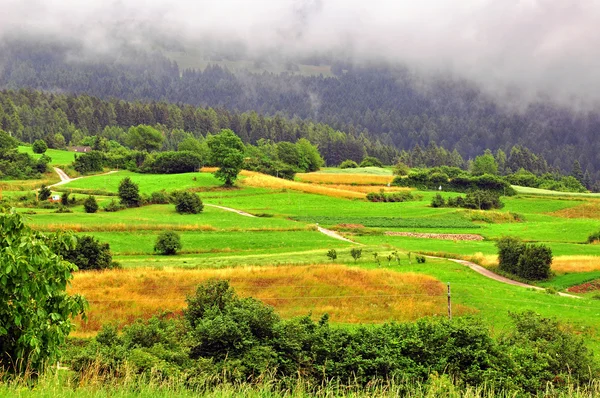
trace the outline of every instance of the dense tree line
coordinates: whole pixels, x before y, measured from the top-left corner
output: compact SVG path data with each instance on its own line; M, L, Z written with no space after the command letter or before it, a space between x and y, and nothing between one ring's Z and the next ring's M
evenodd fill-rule
M509 152L513 145L525 146L551 160L550 166L569 172L575 159L597 181L600 168L599 143L595 136L600 127L600 112L577 112L548 103L538 102L518 111L502 106L468 82L439 78L423 82L420 77L401 68L381 67L360 68L337 63L332 70L337 76L331 77L284 74L232 72L215 64L203 70L180 70L177 64L158 54L132 54L125 63L107 59L101 62L77 61L75 49L57 45L34 45L22 42L1 44L0 86L11 88L29 87L44 90L57 90L95 95L105 99L113 97L134 101L164 101L217 108L208 119L219 124L218 128L231 128L246 142L254 142L259 138L291 140L295 130L283 128L286 124L282 116L289 118L311 119L332 126L328 143L332 146L346 146L346 153L360 152L361 134L372 142L379 140L383 146L393 145L398 148L426 147L432 141L451 151L455 149L465 158L473 158L487 148ZM182 117L165 113L174 109L160 105L162 112L156 112L149 104L132 112L116 111L117 125L124 126L145 123L164 123L169 119L171 128L181 128L187 131L211 131L210 123L203 118L203 127L190 125L192 118L185 116L195 108L179 107ZM109 120L114 115L90 105L77 114L79 128L98 129L95 119ZM228 117L219 108L272 115L265 124L257 114L245 120ZM328 163L340 163L334 150L318 142ZM334 133L338 130L345 131L353 139L342 145ZM367 152L385 161L385 157L366 147ZM34 116L54 119L48 114Z

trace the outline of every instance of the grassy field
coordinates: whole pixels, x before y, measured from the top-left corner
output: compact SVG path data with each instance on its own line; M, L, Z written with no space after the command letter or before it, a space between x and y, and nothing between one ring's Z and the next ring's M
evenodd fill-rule
M496 239L508 235L549 245L555 257L553 268L556 277L539 285L561 290L600 278L600 245L584 244L589 234L598 230L599 201L591 195L537 195L529 191L506 199L504 209L488 212L449 208L431 208L430 201L437 192L413 192L416 200L399 203L372 203L364 199L366 192L383 188L392 175L389 169L363 169L332 170L298 175L299 181L288 181L245 171L234 189L223 189L220 182L207 172L172 175L148 175L122 171L112 174L82 178L60 187L78 196L79 190L116 193L120 181L127 176L139 185L142 193L164 190L188 189L197 192L204 203L237 209L263 216L252 218L208 206L199 215L178 215L172 205L154 205L108 213L86 214L81 206L72 207L73 213L56 214L53 210L27 209L27 221L33 228L43 231L71 230L79 234L90 234L108 243L123 270L98 273L90 272L79 274L72 288L86 294L92 302L90 323L78 333L90 334L109 318L126 323L138 316L147 317L161 310L180 311L185 296L196 284L212 275L230 278L246 294L265 299L286 317L311 311L315 317L327 311L338 324L413 319L417 316L444 315L444 291L429 304L419 301L429 292L423 288L400 294L401 283L393 283L394 278L424 278L438 289L450 281L456 314L477 313L499 333L508 323L508 311L534 310L542 315L555 316L574 325L594 349L600 349L600 331L596 320L600 310L600 300L593 300L593 293L582 294L585 298L578 300L502 284L488 279L463 266L444 260L429 260L424 264L415 264L415 252L430 253L473 259L487 266L495 267ZM177 256L160 256L152 253L156 237L162 230L174 230L181 234L184 249ZM385 234L398 231L455 234L476 234L485 238L479 241L428 239ZM349 249L358 246L323 235L316 230L316 224L339 231L362 246L362 257L355 263ZM331 249L337 250L338 259L333 264L325 254ZM288 286L309 286L308 290L301 290L302 299L290 295L299 292ZM394 298L366 298L371 291L376 296L385 291ZM112 197L97 196L101 204L106 204ZM389 254L398 250L400 264ZM20 192L7 192L6 197L17 196ZM445 198L458 193L443 192ZM160 291L161 302L155 293Z
M50 165L55 166L68 165L72 163L74 159L76 153L69 151L52 149L48 149L45 153L45 155L49 156L51 159ZM29 154L36 159L42 156L41 154L34 154L31 146L19 146L18 151Z

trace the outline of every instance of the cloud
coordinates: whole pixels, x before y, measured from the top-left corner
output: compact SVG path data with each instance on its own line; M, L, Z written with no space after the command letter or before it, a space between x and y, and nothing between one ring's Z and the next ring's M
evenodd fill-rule
M566 103L594 103L600 99L600 90L594 89L600 82L600 47L596 45L600 35L600 2L596 0L557 1L553 0L420 0L222 0L218 1L134 0L103 1L45 0L1 0L0 36L26 36L80 43L89 53L106 54L126 48L209 48L214 52L232 47L247 55L293 57L320 54L340 54L358 63L383 61L403 64L420 71L448 74L475 81L491 92L529 99L542 95Z

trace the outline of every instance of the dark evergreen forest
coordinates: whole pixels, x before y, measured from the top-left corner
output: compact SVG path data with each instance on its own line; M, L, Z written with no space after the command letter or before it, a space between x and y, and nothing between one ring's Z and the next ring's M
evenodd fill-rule
M84 93L112 101L118 126L152 122L147 115L128 115L136 120L118 121L118 101L113 98L152 104L160 101L178 104L183 117L179 127L187 131L195 131L197 127L185 125L185 113L197 109L186 105L216 108L219 126L233 128L246 142L255 142L260 138L288 140L307 135L276 127L296 118L297 125L322 123L347 134L351 142L368 143L366 151L388 163L395 154L393 148L408 149L418 145L425 148L432 142L451 151L455 149L465 158L473 158L487 149L509 151L515 145L522 145L543 156L551 167L570 172L575 159L598 180L600 176L600 150L596 134L600 129L600 111L579 112L548 103L531 103L526 109L514 110L502 106L469 82L441 78L427 82L424 89L421 78L399 67L354 67L338 64L334 65L335 77L283 74L236 72L214 65L203 70L180 70L176 63L158 54L131 54L125 59L79 59L68 46L27 44L3 43L0 49L0 87L7 89L29 88L51 92ZM102 120L110 117L90 97L79 97L89 102L89 119ZM259 120L269 114L272 125L267 132L247 127L254 117ZM323 153L329 164L334 164L346 158L358 158L345 152L335 156ZM249 112L252 118L236 121L237 112ZM153 112L154 123L166 123L148 106L144 112ZM111 123L101 123L102 126L82 126L92 133ZM77 115L77 126L84 124L85 115ZM68 119L73 119L68 113L71 107L67 106L64 111ZM221 123L227 114L230 123ZM6 109L10 104L3 103L4 113ZM178 119L170 115L166 119Z

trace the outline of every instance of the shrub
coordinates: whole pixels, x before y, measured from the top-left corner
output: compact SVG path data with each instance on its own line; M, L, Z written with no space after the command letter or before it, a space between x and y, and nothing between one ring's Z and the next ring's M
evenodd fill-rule
M352 248L351 251L351 255L353 258L355 262L362 256L362 249L358 248Z
M433 199L432 198L431 206L435 208L443 207L447 204L446 203L443 197L438 193L438 195L437 193Z
M170 231L165 231L158 236L154 247L154 251L164 255L173 255L177 253L182 247L180 236L176 232Z
M548 279L551 275L552 252L550 248L541 244L528 244L519 258L517 265L518 275L529 280L543 280Z
M73 213L73 210L69 209L69 208L62 205L58 208L58 209L53 212L56 213Z
M63 192L63 194L61 196L61 205L66 207L69 206L70 202L69 201L69 192Z
M39 190L38 193L38 199L41 201L45 201L51 196L51 192L50 188L45 185L42 185Z
M400 161L398 161L394 167L393 172L394 175L401 176L405 176L409 174L410 168L404 163Z
M45 141L40 139L38 139L33 143L32 148L33 152L37 154L42 154L46 152L48 148L48 147Z
M35 164L35 167L39 173L44 173L48 171L48 165L51 161L50 157L44 154L39 158Z
M500 209L505 206L500 200L500 194L494 191L476 190L467 193L464 203L463 207L474 209L485 210L496 209Z
M88 196L88 197L84 202L84 209L86 213L96 213L99 207L97 202L94 196Z
M600 242L600 230L589 235L587 241L588 244L591 244Z
M503 271L517 275L517 266L520 256L524 249L524 245L520 239L512 237L502 237L496 244L498 252L499 269Z
M73 164L73 168L78 172L83 174L91 172L95 172L102 171L104 166L106 162L106 155L99 151L92 150L92 151L85 153L75 157Z
M201 168L203 163L200 155L190 151L180 151L176 152L165 152L159 153L155 156L153 161L148 165L144 164L144 168L153 173L162 174L169 174L194 172Z
M418 264L419 263L425 263L426 261L426 257L421 255L417 255L415 258Z
M171 202L170 195L164 190L160 190L162 191L156 191L151 193L149 197L147 198L147 202L151 204L167 204Z
M177 213L182 214L196 214L200 213L203 209L203 204L201 200L197 194L185 191L183 192L179 192L174 195L175 206Z
M339 167L341 169L353 168L357 168L358 166L358 164L354 161L349 159L342 162Z
M330 249L327 253L327 257L328 257L333 261L335 261L337 258L337 251L334 249Z
M139 207L141 203L141 198L139 194L139 189L138 185L133 182L128 176L120 182L118 190L118 195L120 199L121 204L127 207Z
M403 202L413 200L416 198L409 192L395 192L387 193L382 190L379 193L373 192L368 193L366 197L368 201L375 202Z
M124 209L125 207L119 203L114 199L112 199L110 203L108 205L104 207L104 211L109 212L115 212Z
M108 243L102 243L94 237L86 235L76 237L76 244L74 248L66 250L62 248L57 249L58 254L62 255L64 259L76 265L81 270L97 270L114 268L116 264L112 260L112 255L110 251L110 247Z
M383 166L382 162L380 160L375 157L370 156L366 156L362 161L361 160L360 167L378 167L382 168Z

